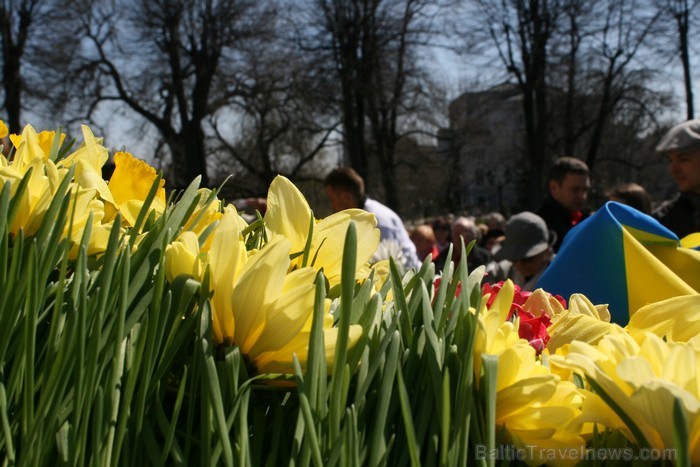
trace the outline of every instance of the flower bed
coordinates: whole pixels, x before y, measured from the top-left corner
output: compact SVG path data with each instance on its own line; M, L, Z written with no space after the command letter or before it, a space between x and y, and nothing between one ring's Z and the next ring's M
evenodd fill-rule
M564 300L540 290L524 295L509 282L481 289L483 270L467 271L466 262L444 268L437 287L431 262L402 276L393 261L368 264L380 238L372 215L355 209L317 220L295 185L279 176L269 188L267 213L249 224L211 190L199 189L196 179L188 189L166 199L162 181L153 169L124 152L115 154L116 171L108 183L99 174L109 152L86 126L79 146L66 144L60 136L27 128L13 141L13 157L0 160L0 276L5 292L0 299L0 455L7 465L277 464L326 465L386 465L598 464L614 461L669 461L679 465L700 465L700 297L690 294L641 307L624 328L611 323L608 310L577 293Z

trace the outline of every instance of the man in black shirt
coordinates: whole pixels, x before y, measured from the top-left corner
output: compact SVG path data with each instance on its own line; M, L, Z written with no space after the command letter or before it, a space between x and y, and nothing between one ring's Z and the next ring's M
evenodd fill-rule
M548 228L557 233L557 239L552 248L557 252L565 236L573 227L589 216L589 212L585 211L585 207L590 187L590 174L588 166L582 160L571 157L562 157L557 160L550 170L548 183L549 195L543 204L536 212L546 223Z

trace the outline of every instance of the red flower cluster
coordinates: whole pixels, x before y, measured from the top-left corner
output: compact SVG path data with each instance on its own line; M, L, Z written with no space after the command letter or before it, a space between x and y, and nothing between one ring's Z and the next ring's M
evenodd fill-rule
M540 315L536 316L523 308L532 292L525 291L521 291L517 285L513 285L515 290L512 305L506 320L514 321L516 316L520 318L520 323L518 331L519 337L527 340L536 351L538 355L543 351L547 344L550 337L547 330L551 323L551 318L540 310ZM485 283L482 287L482 294L490 294L487 304L489 309L502 287L503 281L492 285ZM559 294L554 297L561 302L564 308L566 308L566 302Z

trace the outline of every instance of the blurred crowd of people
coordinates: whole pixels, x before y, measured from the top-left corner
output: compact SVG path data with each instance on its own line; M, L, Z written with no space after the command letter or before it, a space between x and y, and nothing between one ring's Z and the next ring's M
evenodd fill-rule
M453 245L451 261L459 261L463 246L475 242L467 258L469 270L484 265L486 272L485 281L492 282L510 279L524 290L534 290L537 281L556 255L568 233L591 215L591 211L587 209L588 194L590 187L590 172L584 161L573 157L561 157L554 163L549 173L546 199L536 212L527 211L516 213L507 218L501 213L493 212L483 216L445 216L432 219L411 229L410 238L414 242L419 259L423 260L430 255L438 272L444 267L450 244ZM671 199L663 201L655 207L650 196L642 186L635 182L622 183L609 189L606 193L607 199L630 206L641 213L652 216L660 223L681 238L700 231L700 118L676 124L658 143L655 151L667 159L671 175L678 187L678 193Z
M439 274L448 261L459 262L466 248L467 254L466 261L470 271L483 265L486 273L484 281L489 283L510 279L523 290L534 290L539 278L553 260L569 232L591 215L587 204L590 185L590 171L584 161L573 157L561 157L555 161L549 172L546 197L541 206L534 212L527 211L516 213L507 218L503 213L492 212L483 216L453 215L437 216L407 230L403 221L394 211L380 202L367 196L362 177L350 167L335 168L325 179L326 194L334 212L346 209L362 209L375 214L381 239L380 248L373 260L387 259L391 255L402 269L418 268L429 256ZM667 158L671 175L678 187L678 193L671 199L664 201L654 208L651 197L641 185L631 182L611 187L606 194L609 201L625 204L646 215L650 215L680 238L700 230L700 118L680 123L669 130L656 147L656 152ZM264 212L265 198L240 199L239 210Z

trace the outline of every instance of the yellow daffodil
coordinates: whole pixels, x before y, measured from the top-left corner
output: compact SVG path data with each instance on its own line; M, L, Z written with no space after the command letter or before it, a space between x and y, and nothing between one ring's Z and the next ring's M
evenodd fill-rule
M240 233L241 223L234 209L226 209L213 234L209 251L203 256L199 249L199 244L193 232L183 232L187 235L166 249L166 274L170 280L180 274L196 276L202 273L203 267L197 262L204 261L209 269L212 289L212 326L215 344L237 345L258 372L293 372L293 355L296 354L301 363L305 365L308 343L309 324L314 305L315 271L311 267L299 268L289 273L291 242L282 236L277 236L269 241L261 250L248 253ZM333 349L337 331L333 329L324 329L324 339L327 349ZM352 326L349 340L353 345L363 332L359 326ZM331 365L333 352L329 351L329 360ZM331 320L325 320L327 326Z
M135 158L128 152L117 152L114 156L115 170L109 181L108 186L114 201L128 226L134 226L150 190L157 177L155 169L143 161ZM164 187L165 181L160 179L158 190L149 208L159 215L164 212L166 200Z
M37 136L39 146L45 158L49 157L56 133L55 131L41 131ZM19 148L23 140L23 135L12 134L9 137L14 147ZM59 135L59 147L63 144L66 136L64 132Z
M550 453L566 451L559 448L583 449L585 442L578 432L580 409L583 399L574 385L567 381L562 381L537 359L535 349L525 340L518 337L518 317L514 322L506 321L514 297L514 288L511 281L506 281L488 310L485 305L478 315L478 326L475 338L474 357L475 377L479 377L483 365L481 356L486 354L498 356L498 367L496 389L496 425L506 430L510 439L517 447L530 449L533 457L525 460L532 465L537 465L546 460L556 463L573 464L577 459L567 459L564 454L553 459L545 459Z
M583 294L572 294L569 300L569 308L555 315L552 323L548 329L550 337L547 348L553 354L558 348L575 340L591 344L595 344L604 336L611 333L620 333L625 332L620 326L610 322L610 315L606 306L595 306Z
M644 336L647 331L671 341L687 342L700 334L700 295L686 295L672 298L647 305L639 309L631 318L626 328L631 335L638 339Z
M37 231L52 200L61 178L53 162L47 160L39 145L37 134L31 126L27 124L22 134L23 141L17 149L13 160L9 163L2 155L3 163L0 167L0 181L4 183L9 181L11 186L11 196L14 196L21 180L25 177L31 167L31 174L26 188L20 201L20 206L10 227L10 232L15 236L21 228L26 236L31 235Z
M612 334L605 336L594 346L581 342L573 342L551 357L552 362L562 366L567 366L583 375L589 383L595 383L614 404L615 410L597 396L584 405L584 420L599 423L621 431L630 441L640 446L662 450L674 448L674 401L678 400L685 419L692 465L700 465L700 348L693 343L666 342L651 332L647 332L639 343L626 333ZM623 415L631 424L622 423Z
M321 220L313 220L313 230L310 250L307 260L309 265L318 271L322 268L331 286L339 284L342 262L345 235L350 222L355 222L357 234L357 270L367 272L367 269L361 269L369 260L379 244L379 232L374 215L360 209L349 209L334 214ZM306 200L300 191L285 177L277 176L269 188L266 213L264 219L270 238L280 235L288 239L291 244L291 252L295 255L303 252L309 235L309 229L313 214ZM303 266L303 255L297 255L291 265L292 269Z
M0 138L4 138L8 136L9 132L8 128L4 121L0 120Z
M83 188L96 190L99 197L105 204L106 221L112 220L116 214L116 203L108 187L107 183L102 177L102 168L108 159L108 152L107 148L103 146L101 138L95 138L89 127L82 125L82 132L84 141L77 150L57 163L58 166L64 168L75 167L75 173L74 177L75 183Z
M73 191L69 196L71 197L71 205L69 209L70 222L64 227L64 236L70 235L72 245L69 255L69 259L76 259L78 252L78 248L82 239L83 234L88 222L91 221L90 228L90 237L88 241L87 255L96 255L102 253L106 250L113 224L112 222L105 224L101 223L104 217L104 204L97 198L94 190L90 189L83 189L74 184Z
M185 224L184 230L195 232L198 237L212 225L219 221L223 215L222 202L214 196L212 190L204 188L198 190L197 206ZM244 219L238 216L238 221L242 228L245 228L246 224ZM203 249L208 251L208 246Z

